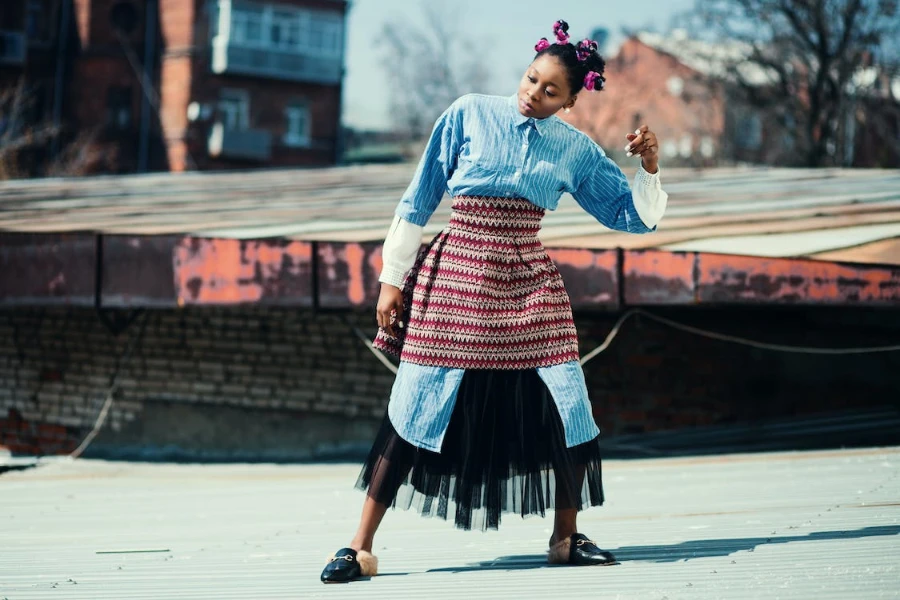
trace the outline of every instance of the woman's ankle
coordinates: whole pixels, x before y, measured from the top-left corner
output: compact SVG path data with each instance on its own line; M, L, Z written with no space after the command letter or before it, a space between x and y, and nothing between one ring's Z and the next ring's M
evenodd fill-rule
M563 540L572 537L570 536L577 532L574 530L572 530L567 533L566 532L558 533L554 532L551 537L549 541L549 546L553 546Z
M351 542L349 547L355 550L360 551L365 551L371 553L374 539L354 538Z

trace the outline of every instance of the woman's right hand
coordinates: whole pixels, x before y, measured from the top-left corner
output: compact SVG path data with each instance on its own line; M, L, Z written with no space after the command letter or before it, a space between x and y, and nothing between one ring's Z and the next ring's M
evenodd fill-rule
M388 335L395 338L397 334L396 328L402 321L403 302L402 293L400 289L392 285L382 283L376 310L377 321L380 328Z

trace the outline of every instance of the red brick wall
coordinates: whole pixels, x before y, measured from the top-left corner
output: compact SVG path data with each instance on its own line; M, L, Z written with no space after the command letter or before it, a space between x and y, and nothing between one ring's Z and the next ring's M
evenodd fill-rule
M120 373L120 386L105 428L97 440L108 448L126 443L148 447L163 445L159 430L190 428L198 449L209 451L245 444L240 440L254 427L264 440L270 427L289 427L277 444L285 456L309 455L311 443L325 448L352 442L361 448L368 444L388 399L393 376L354 335L353 325L371 335L373 318L367 313L319 313L295 309L252 308L149 311L145 334ZM597 420L606 436L782 418L885 406L900 408L900 353L846 356L807 356L764 351L681 333L642 317L626 323L608 351L586 364L585 372ZM141 317L119 336L111 334L90 309L18 309L0 312L0 411L3 445L27 453L67 452L87 433L97 417L118 358L140 329ZM683 323L772 342L830 347L889 343L900 335L900 312L884 310L741 310L685 309L661 312ZM616 316L597 313L576 316L584 354L596 347L608 334ZM147 420L160 418L160 406L191 413L152 432ZM215 421L231 411L238 424Z
M92 0L72 0L73 4L73 13L77 29L77 33L81 44L86 45L90 43L90 32L92 8Z
M84 48L92 47L96 49L106 47L119 47L118 38L111 25L111 9L120 2L125 2L133 7L136 17L134 24L134 30L127 36L130 42L140 44L144 41L146 0L75 0L76 15L80 40Z
M9 408L3 417L0 417L0 445L13 453L27 455L46 455L69 454L75 450L84 436L83 428L53 424L37 420L27 421L16 408Z
M194 49L197 42L195 32L201 24L197 21L207 14L203 9L205 0L159 0L159 17L158 24L163 46L168 53L174 53Z

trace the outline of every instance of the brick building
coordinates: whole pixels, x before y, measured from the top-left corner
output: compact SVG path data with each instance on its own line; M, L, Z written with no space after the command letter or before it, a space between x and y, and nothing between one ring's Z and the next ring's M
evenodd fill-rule
M766 146L772 142L763 139L765 128L757 115L744 111L728 102L727 91L717 79L717 66L707 58L712 53L708 45L688 39L682 31L671 36L643 33L632 36L624 42L616 55L608 58L606 70L607 87L601 94L582 94L567 120L588 133L600 144L614 153L624 144L624 133L646 122L658 134L662 143L660 154L666 165L709 166L720 163L724 151L729 157L758 162L766 155Z
M21 77L51 97L58 113L43 112L43 119L54 118L69 131L90 132L93 147L101 148L104 159L95 169L119 172L243 168L254 166L309 166L334 164L339 155L346 2L342 0L282 0L270 3L229 0L12 0L3 3L0 22L7 57L0 66L0 80L6 85ZM34 41L33 31L47 39L40 44Z
M667 166L707 167L736 161L780 165L796 164L797 157L792 136L784 134L785 125L776 121L774 115L749 106L729 91L726 65L742 59L745 54L737 44L714 45L689 38L684 31L677 30L670 34L639 33L626 40L616 55L608 58L606 71L607 87L601 94L581 94L575 107L566 120L588 133L613 155L620 156L625 133L647 122L660 137L662 159ZM900 79L869 66L860 65L853 82L852 106L840 121L839 128L843 147L834 150L836 164L858 167L892 167L897 165L900 148L900 121L897 117L897 100L900 96ZM762 96L768 93L781 97L772 75L756 64L744 62L739 67L742 76Z

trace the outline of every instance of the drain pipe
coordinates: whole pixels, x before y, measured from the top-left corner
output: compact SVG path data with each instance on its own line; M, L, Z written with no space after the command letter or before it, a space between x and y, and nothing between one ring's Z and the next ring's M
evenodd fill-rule
M56 133L53 137L51 147L51 156L57 157L60 149L60 131L62 119L62 110L64 93L63 86L65 75L66 63L65 59L68 46L68 37L71 24L71 7L73 0L63 0L60 22L60 28L57 38L57 56L53 108L53 119L54 129Z
M145 37L143 63L144 81L152 81L155 62L156 36L156 24L158 12L158 0L147 0L145 14ZM150 101L148 96L145 92L142 96L137 172L143 173L149 171L150 129L152 116Z

